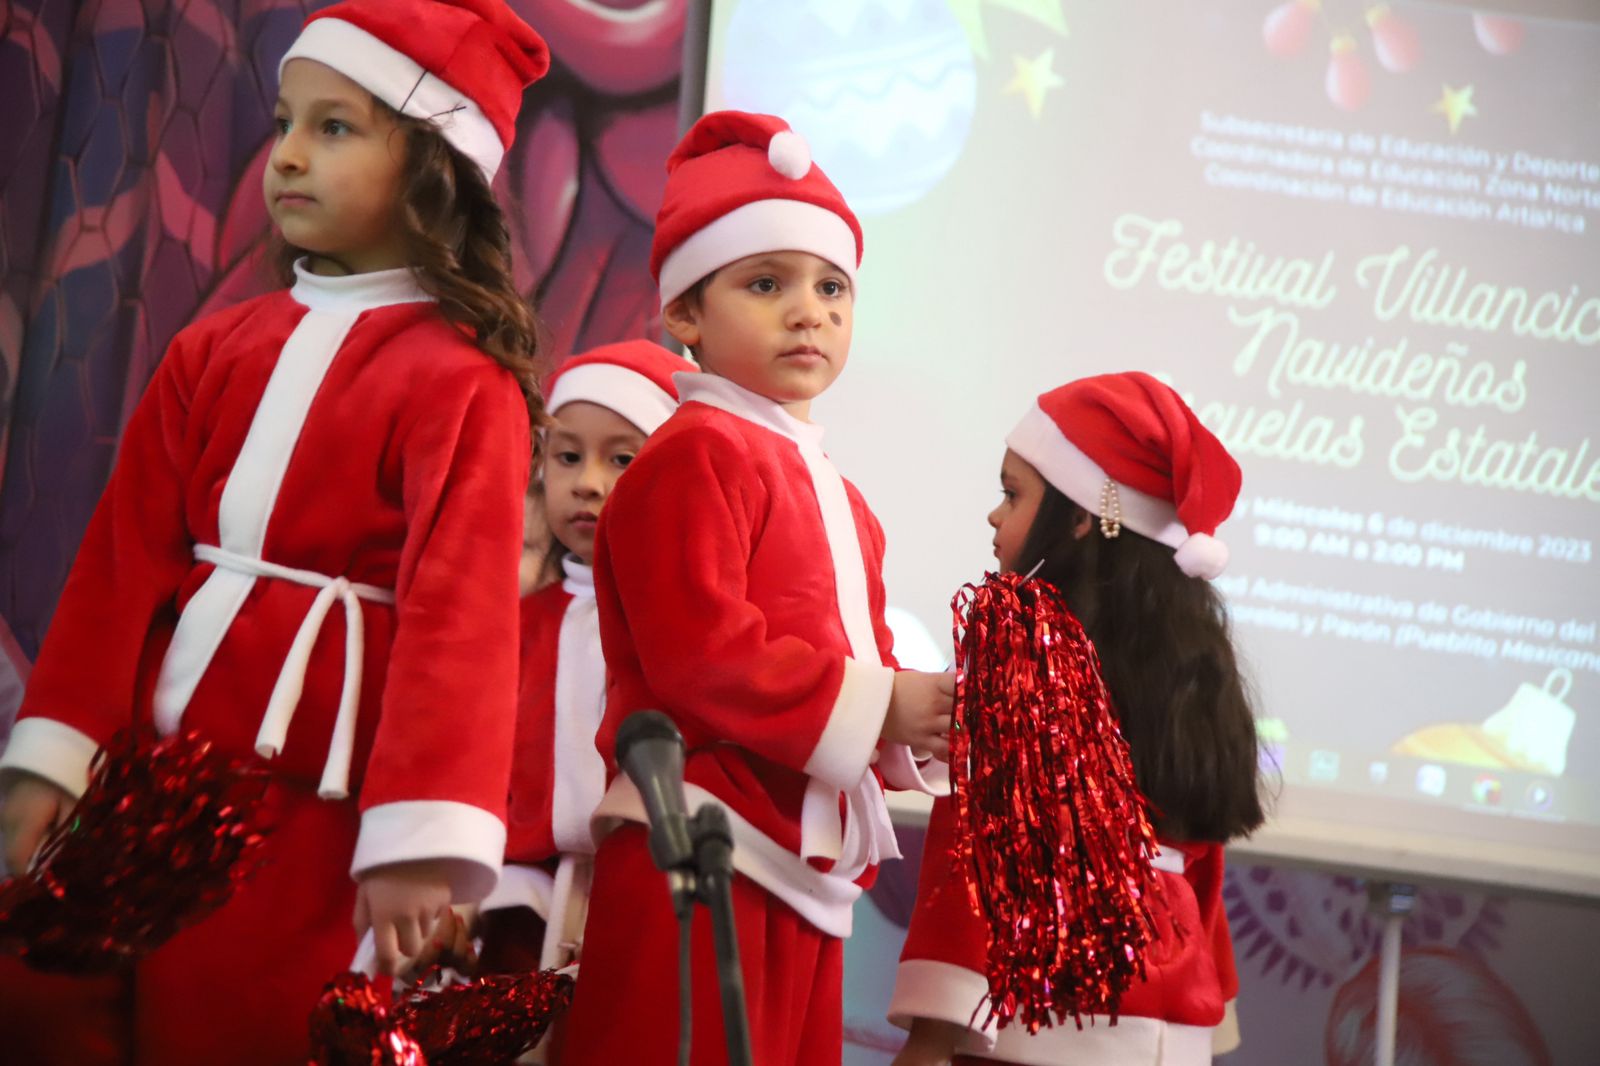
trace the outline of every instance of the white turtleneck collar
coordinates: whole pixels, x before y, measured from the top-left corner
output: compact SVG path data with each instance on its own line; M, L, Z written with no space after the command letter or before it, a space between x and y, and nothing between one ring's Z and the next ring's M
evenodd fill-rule
M423 290L411 269L406 267L348 275L331 276L312 273L306 266L307 258L302 258L293 263L296 280L289 293L295 301L314 311L335 312L358 312L402 303L430 301L435 298Z
M563 589L573 596L593 598L595 594L593 572L592 567L583 563L574 555L568 554L562 558L561 563L564 574Z
M800 444L819 448L824 431L822 426L795 418L778 403L719 376L701 372L681 372L673 375L681 403L695 401L724 410L769 429Z

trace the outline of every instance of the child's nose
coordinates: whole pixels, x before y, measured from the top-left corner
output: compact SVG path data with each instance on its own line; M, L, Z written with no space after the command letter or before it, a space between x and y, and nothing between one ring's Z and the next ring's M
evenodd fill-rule
M605 474L602 464L598 462L586 462L582 466L576 487L579 493L586 496L599 496L605 492Z
M278 173L289 173L303 171L305 167L305 156L302 142L295 130L291 129L276 142L270 155L270 163Z
M1000 512L1001 508L997 506L986 517L987 522L993 529L998 530L1002 521Z
M821 300L815 293L807 291L797 295L790 309L790 323L792 328L815 328L822 323L823 311Z

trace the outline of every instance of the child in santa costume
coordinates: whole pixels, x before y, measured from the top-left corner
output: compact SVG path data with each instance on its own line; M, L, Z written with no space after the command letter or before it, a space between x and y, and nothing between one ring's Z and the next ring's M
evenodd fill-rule
M633 340L601 347L569 359L544 385L549 423L544 431L542 503L564 578L522 598L521 679L507 826L506 866L495 892L481 904L482 968L486 973L561 968L576 960L582 933L595 847L589 822L606 788L606 766L594 742L604 709L606 671L601 645L592 571L596 524L614 485L652 433L674 412L678 402L674 374L694 372L693 363L648 340Z
M505 850L504 812L515 723L517 592L522 503L532 449L534 317L512 285L507 230L489 184L512 138L523 89L548 69L545 43L500 0L347 0L313 14L281 63L275 139L264 181L268 209L293 261L290 287L211 315L178 333L127 427L114 472L81 545L3 760L6 857L16 870L83 788L90 756L118 727L149 723L162 733L195 728L227 750L267 755L275 779L266 804L272 830L260 869L217 914L181 934L134 967L124 1053L136 1063L304 1063L308 1013L326 980L352 963L359 929L373 933L379 966L391 972L416 953L451 900L479 900L494 887ZM80 1061L62 1042L100 1020L46 1016L5 1029L8 1053L33 1031L44 1038L18 1061Z
M1221 572L1229 556L1214 532L1235 506L1241 476L1234 460L1172 389L1143 373L1122 373L1083 379L1043 394L1008 437L1001 473L1002 501L988 517L1001 569L1035 573L1058 589L1095 646L1141 789L1150 800L1161 849L1155 862L1163 890L1155 901L1157 937L1146 953L1146 976L1122 997L1116 1024L1101 1016L1080 1030L1071 1019L1030 1036L1023 1026L980 1029L989 982L984 974L988 930L971 904L966 869L952 862L954 812L950 800L935 801L926 840L918 895L891 1003L890 1020L912 1030L895 1066L995 1061L1030 1065L1198 1066L1237 1042L1229 1008L1238 986L1221 896L1224 842L1259 827L1263 817L1257 786L1257 748L1253 717L1230 641L1225 610L1209 581Z
M838 1063L841 1056L841 940L851 928L851 906L883 860L899 856L878 773L895 786L935 789L914 754L945 752L953 683L948 676L896 671L884 611L882 531L856 489L843 480L825 454L809 403L836 379L848 355L861 235L858 221L797 136L774 117L721 111L701 119L673 153L652 255L669 331L694 352L704 374L679 377L680 410L652 436L619 484L601 517L594 572L601 633L610 679L598 750L610 756L621 721L642 708L663 710L677 722L687 744L686 791L691 809L713 799L728 807L735 840L733 897L755 1060L765 1066ZM663 1066L677 1061L676 929L666 881L649 860L641 797L625 777L614 777L596 816L598 850L578 989L567 1027L565 1061ZM693 1062L726 1061L708 917L700 913L693 926Z

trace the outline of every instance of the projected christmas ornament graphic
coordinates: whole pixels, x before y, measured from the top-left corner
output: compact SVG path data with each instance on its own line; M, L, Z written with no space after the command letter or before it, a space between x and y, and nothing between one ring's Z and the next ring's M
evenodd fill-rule
M1397 15L1388 4L1380 4L1368 10L1365 20L1371 31L1375 53L1381 66L1386 70L1395 73L1404 73L1414 68L1420 57L1420 47L1417 32L1411 24Z
M1371 75L1361 37L1350 28L1358 16L1365 24L1373 56L1382 69L1392 74L1406 74L1416 67L1424 54L1416 28L1390 4L1378 3L1363 8L1355 4L1328 5L1335 8L1332 19L1322 0L1287 0L1269 10L1262 23L1262 41L1267 52L1280 59L1289 60L1300 56L1320 30L1328 36L1327 62L1324 74L1324 91L1329 101L1342 110L1356 112L1366 105L1372 93Z
M924 197L950 170L964 149L975 111L977 78L972 50L951 5L942 0L826 0L802 5L786 0L744 0L731 13L723 73L726 107L781 115L810 142L815 160L837 184L859 214L870 215L899 210Z
M1525 32L1524 24L1516 19L1476 12L1472 15L1475 35L1483 49L1493 55L1502 56L1515 52L1522 44Z
M1371 87L1370 75L1364 62L1356 50L1355 39L1348 35L1339 35L1330 45L1330 54L1325 80L1325 90L1329 99L1343 110L1358 111L1367 101L1370 95Z

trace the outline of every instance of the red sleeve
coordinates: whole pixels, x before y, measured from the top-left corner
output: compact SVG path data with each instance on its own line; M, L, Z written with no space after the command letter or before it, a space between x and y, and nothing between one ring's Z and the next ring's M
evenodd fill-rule
M1222 896L1226 853L1221 845L1207 844L1200 850L1185 848L1188 853L1184 875L1193 887L1207 939L1210 943L1223 1001L1236 999L1239 986L1230 929Z
M451 379L449 390L432 389L402 441L403 505L408 527L396 584L396 631L384 686L383 707L360 798L362 820L352 873L391 863L429 859L452 859L458 899L479 899L493 887L506 845L504 821L515 727L518 672L518 572L522 547L522 497L528 481L531 453L527 409L513 379L496 368L474 368Z
M654 438L622 478L602 511L596 573L603 642L614 670L629 659L636 660L645 690L632 698L654 701L675 718L691 748L714 741L729 742L845 790L859 783L877 746L894 673L879 663L860 663L835 650L824 650L794 634L774 635L760 606L750 596L748 570L757 538L783 537L788 532L768 525L771 492L810 491L810 487L764 485L743 439L702 426ZM807 545L796 545L796 568L818 566ZM600 750L609 751L610 736L601 734Z
M890 1021L907 1028L914 1017L927 1017L976 1029L974 1014L987 995L988 984L985 972L988 947L988 928L971 901L969 879L952 857L955 812L953 802L947 797L934 800L924 845L915 907L909 926L889 1010Z
M23 704L0 768L33 772L78 795L84 789L88 764L96 748L133 718L140 667L152 631L163 617L172 614L179 587L193 567L193 547L184 510L188 470L185 449L191 395L187 371L205 357L213 331L194 325L177 334L124 430L113 471L85 533L30 678Z

